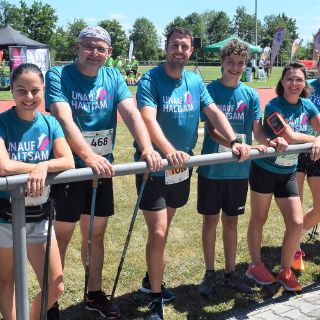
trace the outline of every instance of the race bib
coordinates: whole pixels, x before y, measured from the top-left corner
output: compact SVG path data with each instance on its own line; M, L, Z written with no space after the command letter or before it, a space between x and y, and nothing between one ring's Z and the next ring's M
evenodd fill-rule
M219 145L218 151L219 153L226 152L231 152L231 148L221 145ZM246 143L246 134L242 134L236 133L236 137L241 139L243 143Z
M277 156L275 163L278 165L283 166L293 166L297 164L298 158L298 154L285 154L287 155L283 155Z
M90 131L82 132L84 138L87 144L91 146L92 150L97 154L103 156L112 153L112 141L113 133L114 129L108 129L110 130Z
M38 197L34 197L28 196L25 197L25 206L27 207L38 206L43 204L47 202L49 198L50 190L50 185L44 187L44 191L42 195Z
M166 170L165 173L165 184L168 185L178 183L185 180L189 178L189 169L187 168L171 168L173 169Z

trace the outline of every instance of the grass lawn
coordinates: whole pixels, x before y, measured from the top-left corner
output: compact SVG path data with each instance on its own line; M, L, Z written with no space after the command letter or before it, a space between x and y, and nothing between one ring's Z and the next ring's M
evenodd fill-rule
M251 305L282 294L282 288L277 284L262 288L254 286L254 294L250 295L241 294L229 289L224 288L220 282L216 298L204 299L197 294L197 286L202 279L204 272L204 265L201 242L201 231L202 221L201 217L196 211L196 187L197 175L194 171L192 182L190 199L187 205L178 210L172 224L167 245L167 263L164 279L166 283L177 295L177 300L172 304L165 307L166 320L199 319L216 319L233 310ZM144 319L148 301L147 297L137 291L146 270L145 259L145 246L147 234L146 228L142 214L139 211L118 286L115 302L119 305L124 315L122 319ZM113 285L136 199L134 176L114 177L115 216L110 219L105 240L105 263L103 277L104 288L110 293ZM67 253L65 273L65 292L60 301L62 312L62 319L81 319L84 278L84 272L81 266L79 229L77 228ZM275 274L279 268L281 245L284 230L283 221L278 209L273 204L265 227L262 253L264 262ZM306 253L306 271L298 277L304 286L317 279L319 272L319 256L320 242L318 240L301 245ZM246 234L250 212L249 198L246 211L239 219L238 251L237 255L238 271L243 274L248 266L249 258L246 241ZM118 127L115 155L115 163L132 162L133 149L132 140L124 124L120 123ZM216 259L216 270L220 280L223 274L224 262L220 225L217 236ZM33 295L37 287L34 277L30 274L31 291ZM310 194L306 188L305 203L306 208L312 204ZM201 134L194 154L199 154L203 136ZM93 317L89 319L101 319Z

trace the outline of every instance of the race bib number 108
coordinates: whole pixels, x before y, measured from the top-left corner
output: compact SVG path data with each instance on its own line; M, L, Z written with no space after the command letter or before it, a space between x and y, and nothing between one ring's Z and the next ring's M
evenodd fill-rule
M189 169L187 168L174 168L165 171L165 181L166 185L178 183L185 180L189 178Z

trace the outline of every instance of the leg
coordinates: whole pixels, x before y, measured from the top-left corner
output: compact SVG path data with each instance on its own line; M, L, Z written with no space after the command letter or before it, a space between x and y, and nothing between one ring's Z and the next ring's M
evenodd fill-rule
M277 204L283 216L286 228L282 246L281 267L286 268L290 268L296 251L299 245L300 238L302 230L303 222L302 210L301 206L301 202L299 197L291 197L287 198L275 198Z
M320 177L309 177L307 180L312 194L313 204L313 208L309 209L305 215L304 214L303 223L303 229L307 230L311 228L320 222Z
M93 235L91 251L91 257L89 273L88 291L98 291L102 289L102 273L104 261L104 239L105 231L107 226L108 218L104 217L95 216L94 220L93 231ZM80 220L80 225L82 237L81 248L81 254L83 266L85 266L87 250L89 235L90 215L82 214Z
M76 223L70 222L58 221L54 221L54 227L56 235L56 237L59 249L60 256L61 258L62 268L64 268L66 251L75 229Z
M202 238L203 251L206 269L207 270L214 270L215 251L216 235L216 229L220 219L220 215L216 215L203 215Z
M298 187L301 203L303 203L304 187L305 173L301 172L297 172L296 175Z
M237 232L238 216L229 216L224 213L223 213L221 219L222 217L223 235L224 252L225 260L225 272L228 273L235 271L236 254L237 248Z
M0 286L1 290L0 299L0 309L3 317L7 320L15 320L16 318L15 306L14 285L14 279L13 256L13 248L0 248Z
M143 210L144 217L147 225L148 231L148 238L146 248L146 256L147 266L151 287L153 293L157 293L161 292L161 285L163 277L165 262L165 249L169 228L173 217L175 213L176 209L168 207L167 208L159 211L149 211Z
M251 190L251 215L247 235L248 247L251 258L252 264L259 264L261 261L261 252L262 237L263 227L267 219L270 206L272 198L272 194L264 194L256 192Z
M56 239L52 239L51 242L49 265L48 290L48 310L55 303L62 294L64 290L63 279L62 267L59 252L58 245ZM28 244L28 257L29 261L35 272L39 283L42 289L42 284L44 267L45 253L46 247L46 243L34 243L32 244ZM41 303L41 291L35 297L31 305L30 312L30 320L38 320L40 315Z

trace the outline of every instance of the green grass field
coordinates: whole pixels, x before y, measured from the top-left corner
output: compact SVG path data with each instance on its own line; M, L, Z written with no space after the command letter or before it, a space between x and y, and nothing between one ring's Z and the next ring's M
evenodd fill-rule
M202 279L204 272L204 265L201 242L201 231L202 221L201 217L196 211L196 189L197 175L195 171L192 180L190 198L188 204L177 211L170 230L167 247L167 263L164 279L168 287L172 288L177 295L177 301L165 307L166 320L178 320L215 319L235 310L252 305L282 294L282 290L278 284L263 288L253 286L255 292L251 295L241 294L223 287L221 282L216 296L209 299L204 299L197 294L197 286ZM144 319L147 311L148 297L138 292L142 278L146 270L145 259L145 247L147 232L142 214L139 212L136 222L119 282L115 301L123 311L123 320ZM137 196L135 189L134 176L114 177L115 215L110 219L105 239L105 263L103 275L103 285L107 293L111 292ZM60 301L62 320L71 320L82 319L82 304L84 280L84 274L80 258L80 243L79 228L77 228L67 253L65 272L65 292ZM284 230L283 220L277 208L273 203L265 228L262 253L264 262L274 273L278 272L281 252L281 242ZM304 242L301 247L306 253L306 271L299 275L299 279L304 286L318 280L320 258L319 253L320 243L317 239L310 242ZM250 205L248 200L245 214L239 218L237 262L239 272L243 275L250 261L246 242L246 234L250 212ZM121 122L118 127L115 154L115 163L123 163L132 162L134 150L132 146L132 139L125 125ZM223 276L224 262L220 225L218 229L216 252L216 269L219 280ZM274 68L272 77L265 83L252 82L248 84L260 86L274 86L280 75L281 69ZM219 77L219 68L211 68L201 70L206 80L211 80ZM32 297L38 288L33 274L29 268L30 297ZM311 207L311 196L306 186L305 201L305 208ZM203 137L200 133L195 153L199 155ZM98 317L90 314L90 319L101 319Z

